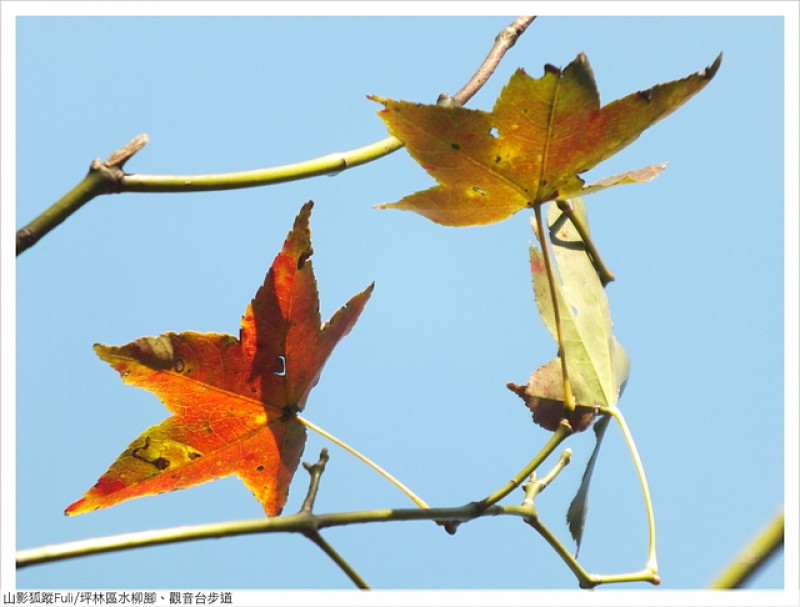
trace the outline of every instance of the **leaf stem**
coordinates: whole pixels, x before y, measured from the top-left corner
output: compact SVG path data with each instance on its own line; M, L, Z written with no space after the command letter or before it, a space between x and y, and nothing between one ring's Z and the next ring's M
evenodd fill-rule
M615 276L605 264L589 233L589 232L581 217L575 213L572 205L569 200L557 200L556 204L563 214L569 218L582 240L593 263L604 288L609 283L615 280Z
M600 407L599 412L613 416L619 425L629 449L639 479L647 515L649 532L648 555L646 569L651 571L657 578L658 570L656 551L656 536L654 511L644 468L634 440L623 414L617 407Z
M728 565L710 585L711 589L732 589L742 587L753 574L772 556L784 545L784 513L782 509L765 528L735 556L734 560Z
M558 354L561 361L563 383L565 418L569 418L576 407L568 372L566 357L566 351L561 322L560 308L556 290L555 279L551 261L548 243L545 237L541 209L542 205L538 204L534 206L537 236L541 244L550 291L556 328L556 336L559 347Z
M299 423L316 432L347 451L362 461L385 478L396 487L410 498L416 504L421 508L430 508L427 504L407 487L397 479L373 461L349 445L315 424L298 415L296 418Z

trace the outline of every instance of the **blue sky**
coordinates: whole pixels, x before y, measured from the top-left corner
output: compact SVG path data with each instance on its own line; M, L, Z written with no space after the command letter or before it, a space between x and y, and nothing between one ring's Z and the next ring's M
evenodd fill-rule
M305 416L368 454L435 506L456 506L486 496L519 470L549 438L504 384L525 382L532 371L555 355L555 346L535 310L526 248L533 239L527 211L494 226L455 229L438 226L412 213L371 208L432 185L432 179L404 151L340 174L263 188L195 194L126 194L96 198L16 262L16 451L3 444L3 459L16 456L15 486L4 469L3 494L15 490L16 522L16 546L23 548L146 529L260 517L262 509L236 477L75 517L65 517L62 510L85 492L132 439L167 415L155 396L128 386L92 350L93 342L116 345L168 331L238 332L240 315L256 291L303 202L313 198L312 239L324 319L373 280L377 287L359 323L334 352L309 400ZM586 198L594 237L618 279L607 289L617 336L632 359L632 375L621 403L643 458L655 504L662 589L701 589L787 500L796 508L796 491L785 496L786 446L796 455L796 426L785 435L784 406L795 407L784 387L784 352L796 352L796 333L784 338L784 280L785 225L784 148L784 22L777 16L699 17L542 16L530 27L468 107L488 109L516 67L538 78L545 62L565 67L581 50L589 57L603 102L700 70L724 52L722 67L705 90L626 149L587 174L590 180L667 160L667 170L651 184L618 187ZM77 183L90 164L145 131L151 142L126 165L127 172L199 174L279 165L366 145L387 135L368 94L431 103L442 92L455 93L472 74L498 33L524 5L498 16L398 17L19 17L16 21L16 227L22 226ZM537 534L514 518L473 521L452 537L429 523L397 523L333 529L325 536L374 587L388 589L573 589L576 579ZM16 574L18 588L267 589L352 587L345 577L312 543L293 535L268 535L158 547L31 567ZM638 570L645 562L646 521L633 466L618 429L612 428L597 466L581 560L592 572ZM314 462L322 446L332 450L316 509L327 512L412 506L405 497L364 465L320 437L310 436L303 459ZM591 432L570 438L574 461L537 501L544 521L568 542L563 517L592 448ZM752 580L753 589L783 587L783 555ZM302 468L290 491L286 513L299 509L307 487ZM2 573L14 572L4 551ZM11 236L3 215L4 248Z

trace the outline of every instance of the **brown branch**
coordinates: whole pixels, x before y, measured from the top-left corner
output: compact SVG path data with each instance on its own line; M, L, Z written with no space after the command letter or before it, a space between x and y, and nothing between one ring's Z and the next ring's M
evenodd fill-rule
M463 104L473 97L483 86L494 72L501 59L534 20L537 16L523 16L518 18L498 34L493 45L484 61L466 85L452 97L459 103Z
M329 459L328 448L322 448L319 459L314 465L303 462L303 466L308 472L310 476L309 488L301 508L301 512L306 512L311 513L314 505L319 488L320 481L326 465Z

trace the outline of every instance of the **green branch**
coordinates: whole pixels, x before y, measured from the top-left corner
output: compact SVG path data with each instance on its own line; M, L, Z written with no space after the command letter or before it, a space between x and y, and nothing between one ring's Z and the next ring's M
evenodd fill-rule
M765 563L769 559L782 548L784 541L784 513L782 509L779 514L742 550L726 568L709 586L713 589L732 589L742 587L752 575L756 573Z
M524 468L509 481L487 497L479 501L470 503L464 506L472 515L466 519L444 518L437 521L450 535L455 534L460 524L466 520L479 517L485 512L490 510L501 500L524 483L544 461L566 438L572 434L572 429L565 420L556 430L544 446Z
M82 181L44 212L18 231L16 237L16 250L18 255L30 247L46 234L60 224L89 201L100 194L115 193L120 192L119 185L124 175L122 168L131 157L148 142L147 135L141 134L120 149L113 152L105 162L97 159L92 162L88 172Z
M304 511L279 517L175 527L167 529L136 532L51 545L35 548L19 550L17 554L17 567L22 568L33 565L85 556L131 549L190 541L266 533L294 532L304 534L326 528L357 524L397 521L420 520L469 520L477 517L504 514L504 508L499 506L488 509L478 516L470 506L452 508L433 508L385 509L323 514L314 514Z
M480 507L484 508L494 505L505 497L512 491L521 485L566 438L572 434L572 430L568 423L562 423L556 430L542 449L537 454L518 474L496 491L489 496L478 503Z
M139 174L125 175L121 180L120 189L127 192L176 193L239 189L271 185L325 175L337 174L347 169L373 161L389 154L404 146L396 137L388 137L375 143L345 152L334 153L306 161L274 167L248 171L197 175L151 175Z
M369 145L345 152L330 154L310 160L281 166L240 172L192 175L146 175L126 174L121 170L122 164L147 143L147 135L141 135L112 155L105 163L97 160L92 163L88 174L79 184L40 215L17 232L17 255L21 254L90 200L101 194L128 192L166 193L229 190L263 186L325 175L331 175L378 159L404 147L398 139L389 137ZM516 18L513 23L498 34L485 60L467 83L453 98L460 104L466 103L485 83L494 71L502 58L535 18L530 16Z
M452 534L458 524L489 516L513 516L521 518L538 532L556 552L573 572L582 588L592 588L600 584L636 581L660 582L658 575L650 568L631 573L604 575L588 573L570 552L539 518L534 503L535 498L560 472L570 460L571 450L567 449L558 460L552 470L539 480L534 471L572 431L564 424L556 431L538 454L508 483L484 500L457 507L398 509L386 509L320 514L313 513L313 507L327 458L327 451L323 449L318 463L304 466L311 476L308 492L299 513L277 517L176 527L167 529L137 532L19 550L16 555L17 569L34 565L105 553L190 541L266 533L299 533L311 540L325 552L359 588L365 589L370 587L339 553L321 536L320 531L327 528L358 524L410 521L433 521L444 526ZM495 503L520 485L525 491L525 498L520 506L500 506Z
M296 532L307 536L313 535L326 528L357 524L413 521L459 520L463 522L488 516L513 516L523 519L534 527L558 553L575 574L581 587L591 588L600 584L639 581L658 583L658 578L648 569L632 573L604 575L588 573L539 519L536 509L532 505L512 506L492 506L477 514L471 505L452 508L406 509L389 509L321 514L314 514L304 511L280 517L185 526L166 529L137 532L51 545L17 551L17 569L34 565L105 553L190 541L257 534Z

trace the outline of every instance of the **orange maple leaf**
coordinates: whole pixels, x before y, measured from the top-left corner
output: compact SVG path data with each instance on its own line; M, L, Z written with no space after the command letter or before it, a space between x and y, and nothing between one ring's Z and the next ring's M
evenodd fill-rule
M379 113L391 133L403 142L411 155L440 185L412 194L395 203L383 204L377 207L414 211L440 224L458 226L487 224L503 220L522 209L552 200L572 198L617 185L652 180L666 165L656 165L606 178L589 186L578 176L630 144L649 126L671 113L704 87L714 76L721 62L721 54L711 66L686 78L662 84L632 94L601 107L593 74L586 56L582 53L563 70L547 64L542 78L533 79L520 69L514 74L497 99L492 112L468 109L457 105L427 105L370 96L385 106Z
M288 488L305 446L306 430L297 417L334 346L353 327L370 296L374 285L351 298L326 324L321 323L317 288L311 261L309 219L313 202L303 206L284 244L257 293L243 315L239 337L215 333L166 333L156 337L144 337L119 347L95 345L96 354L120 372L124 382L147 389L157 395L173 415L145 432L131 443L85 495L66 509L65 514L72 515L107 507L132 498L185 488L236 473L254 494L270 517L280 513L287 499Z

